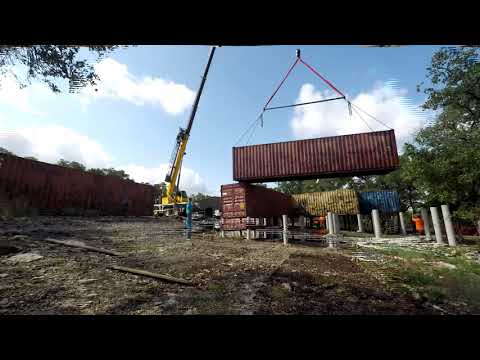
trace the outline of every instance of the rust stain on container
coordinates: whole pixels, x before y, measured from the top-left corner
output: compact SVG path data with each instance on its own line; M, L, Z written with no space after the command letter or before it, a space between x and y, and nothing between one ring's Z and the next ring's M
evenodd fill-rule
M5 154L0 154L0 208L18 212L33 210L46 214L61 215L83 215L88 213L103 215L126 215L143 216L152 214L153 204L153 186L141 184L111 176L102 176L82 171Z
M250 182L261 182L308 179L362 175L385 174L399 168L399 163L394 130L383 131L294 141L238 147L233 147L233 177L235 181Z
M241 230L247 228L246 217L252 218L279 217L285 214L292 215L295 211L295 201L289 196L274 190L262 186L240 183L235 184L221 185L221 198L222 228L225 230Z

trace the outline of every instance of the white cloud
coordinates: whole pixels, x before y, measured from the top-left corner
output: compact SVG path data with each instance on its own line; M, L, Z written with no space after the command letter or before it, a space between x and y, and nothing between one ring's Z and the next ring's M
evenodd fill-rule
M175 115L179 114L186 110L193 102L195 93L185 85L177 83L156 77L145 77L140 79L130 73L127 66L111 58L106 58L94 66L95 70L101 79L96 87L87 87L82 91L84 95L83 102L88 103L91 99L98 98L122 99L137 105L143 105L146 103L159 105L168 113Z
M99 143L86 136L59 125L44 125L17 129L14 131L5 131L0 128L0 146L5 148L10 151L19 156L33 156L42 161L54 163L63 158L70 161L77 161L89 167L102 167L107 165L111 160L111 158Z
M7 72L0 80L0 104L6 106L11 107L19 111L39 116L44 114L34 109L31 100L45 100L53 95L49 89L45 85L35 82L22 89L20 87L18 82L15 78L13 74L17 74L19 73L12 68L7 71Z
M350 100L359 107L395 130L397 141L399 148L410 138L413 132L424 126L427 120L427 114L420 113L419 105L412 105L407 97L407 89L397 87L395 81L384 83L378 83L370 91L361 93ZM294 108L296 109L290 125L296 138L304 138L321 137L371 131L352 109L352 117L349 116L348 108L345 101L339 100ZM317 91L312 84L303 84L296 102L307 102L336 96L328 91ZM358 111L374 131L386 130L386 127L378 123L367 115Z
M98 167L111 167L112 158L105 150L101 144L90 138L65 127L56 125L48 125L25 128L12 131L5 130L1 125L2 118L0 113L0 146L21 157L34 156L39 160L50 163L55 163L62 158L69 161L76 161L84 164L87 168ZM151 184L163 182L168 169L168 164L161 164L157 167L147 167L140 165L131 164L124 166L113 166L117 169L125 170L136 182L147 182ZM183 166L180 181L180 188L190 194L201 192L207 194L213 193L207 186L205 180L195 171Z
M139 165L131 164L128 165L115 167L118 169L122 169L127 173L137 182L147 182L151 184L156 184L164 181L169 165L167 164L162 164L157 167L150 168ZM182 170L180 180L180 189L187 191L188 194L199 193L210 194L211 192L207 187L205 180L195 171L186 167L182 167Z

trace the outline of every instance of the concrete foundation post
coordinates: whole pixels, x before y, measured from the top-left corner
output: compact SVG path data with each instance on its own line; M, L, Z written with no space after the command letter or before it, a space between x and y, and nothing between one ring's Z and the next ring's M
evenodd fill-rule
M221 230L220 236L222 237L220 238L224 238L225 236L224 230Z
M401 233L403 236L407 235L405 224L403 213L404 212L399 212L400 227Z
M334 230L333 219L332 219L333 217L331 212L328 212L327 215L327 227L329 231L329 234L334 234Z
M340 218L338 214L334 214L335 224L335 234L339 234L340 233L341 225Z
M430 241L431 241L430 223L427 210L424 208L422 208L421 211L422 221L423 219L424 224L425 240Z
M246 236L247 240L250 240L251 238L250 229L247 228L246 231Z
M361 214L357 214L358 230L356 231L362 233L364 231L363 226L362 220L362 216Z
M287 231L287 215L282 215L283 225L283 241L284 245L286 245L288 244Z
M440 219L438 212L438 209L435 207L430 207L430 210L434 229L436 242L439 244L445 244L443 237Z
M381 232L381 224L378 210L377 209L373 209L375 210L372 210L372 218L374 233L376 239L381 238L382 233Z
M456 238L451 217L451 216L448 205L441 205L441 208L442 212L447 235L448 243L451 246L455 246L457 245L456 240Z

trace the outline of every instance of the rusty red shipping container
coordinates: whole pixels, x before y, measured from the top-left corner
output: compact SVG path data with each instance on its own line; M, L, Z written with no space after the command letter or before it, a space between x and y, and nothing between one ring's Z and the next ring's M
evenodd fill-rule
M290 215L294 214L295 210L295 202L290 196L262 186L239 183L221 186L221 207L223 226L223 230L241 230L247 228L246 217L252 218L279 217L285 214Z
M233 147L233 180L247 182L260 182L294 180L313 179L329 177L341 177L361 175L386 174L398 168L399 163L394 130L382 131L294 141L238 147Z
M151 215L153 207L153 186L141 184L111 176L97 175L83 171L4 154L0 154L0 208L16 212L29 211L37 211L41 214L64 214L81 215L85 214L114 215L124 214L138 216Z

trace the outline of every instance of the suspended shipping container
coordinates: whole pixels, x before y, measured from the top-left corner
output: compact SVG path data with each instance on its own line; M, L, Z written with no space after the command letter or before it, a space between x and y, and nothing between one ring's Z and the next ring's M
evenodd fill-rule
M221 185L221 201L222 223L223 230L241 230L247 228L246 218L262 218L279 217L283 215L293 215L295 212L295 201L289 196L274 190L262 186L239 183L235 184Z
M346 135L276 143L239 147L233 147L233 180L247 182L262 182L313 179L331 177L343 177L361 175L386 174L398 168L399 164L394 130Z
M358 196L359 198L360 210L361 214L371 214L372 209L376 209L380 212L384 214L391 214L396 213L400 211L400 201L399 194L395 191L372 191L370 192L359 192Z
M301 206L309 216L325 216L329 211L341 215L354 215L359 213L359 202L357 194L354 190L346 189L339 189L339 190L319 192L299 194L295 194L292 196L298 206Z
M123 180L117 177L97 175L83 171L0 153L0 202L1 210L16 213L34 213L58 215L82 215L86 214L113 215L131 215L140 216L152 214L153 204L153 186L140 184L127 180Z

